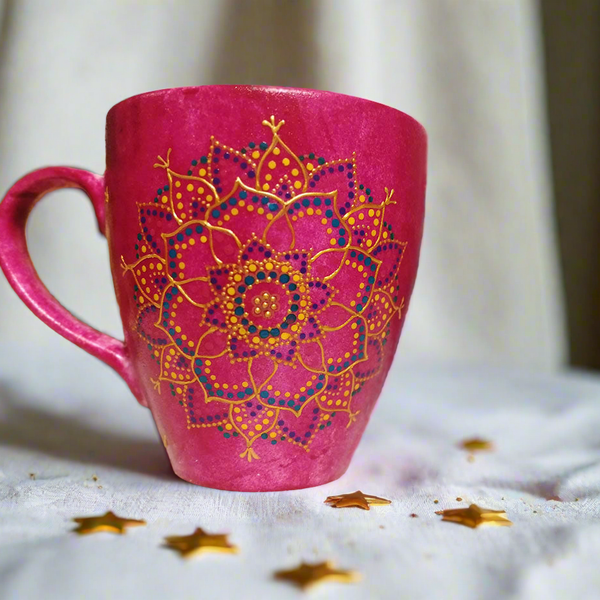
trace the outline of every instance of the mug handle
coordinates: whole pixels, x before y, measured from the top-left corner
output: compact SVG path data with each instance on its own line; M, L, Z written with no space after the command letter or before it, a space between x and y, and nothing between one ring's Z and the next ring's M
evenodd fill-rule
M104 177L81 169L66 167L50 167L33 171L16 182L9 190L0 205L0 266L13 289L34 314L53 330L111 367L123 378L140 404L147 406L136 381L131 359L125 343L99 331L79 320L53 297L38 276L28 251L25 231L28 218L35 204L47 193L62 188L74 188L82 190L92 202L100 232L105 235L105 196Z

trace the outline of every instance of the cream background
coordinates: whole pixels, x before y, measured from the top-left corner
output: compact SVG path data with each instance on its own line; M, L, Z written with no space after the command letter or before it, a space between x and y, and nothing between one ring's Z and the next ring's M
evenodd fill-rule
M324 0L320 1L112 0L0 0L0 190L5 190L17 177L41 165L68 164L104 171L103 127L105 114L112 104L130 95L156 88L214 83L263 83L323 88L370 98L399 108L421 120L429 132L430 145L426 227L421 268L400 352L405 362L432 360L465 363L515 364L550 370L563 364L566 346L549 182L537 5L531 0ZM76 192L57 192L35 210L29 228L31 251L40 273L53 293L90 323L115 335L122 333L109 276L105 243L97 234L90 205ZM54 349L67 344L35 319L0 278L0 339Z

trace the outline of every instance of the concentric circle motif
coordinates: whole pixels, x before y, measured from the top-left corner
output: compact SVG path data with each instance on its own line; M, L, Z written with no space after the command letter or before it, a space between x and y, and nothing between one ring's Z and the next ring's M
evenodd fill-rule
M172 168L171 149L154 166L165 171L165 182L147 202L138 203L139 230L129 262L122 256L123 275L132 278L131 298L139 312L133 329L150 353L157 371L152 381L158 393L171 393L187 421L188 429L206 429L234 444L243 459L259 459L260 444L286 444L305 451L333 426L345 428L361 418L361 399L378 394L385 372L386 344L392 320L402 318L403 301L397 275L407 244L398 240L385 216L394 191L373 190L357 180L356 157L331 160L313 153L297 156L278 135L284 121L263 120L269 141L255 140L233 148L211 137L207 152L191 160L189 168L179 171Z

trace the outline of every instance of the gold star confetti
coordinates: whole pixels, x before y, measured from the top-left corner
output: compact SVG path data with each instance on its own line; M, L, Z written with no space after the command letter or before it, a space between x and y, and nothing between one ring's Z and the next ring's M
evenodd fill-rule
M456 523L472 528L476 528L481 525L504 526L511 526L512 522L507 517L505 511L499 511L482 508L472 503L468 508L451 509L440 511L436 511L436 514L443 516L442 520Z
M127 527L139 526L147 524L145 520L137 520L122 518L115 515L111 510L105 514L100 516L90 517L81 517L72 519L80 525L73 531L81 535L102 532L110 532L120 534L124 534Z
M490 451L494 449L494 444L490 441L479 438L470 438L472 439L467 439L460 442L459 447L470 452L485 451Z
M350 583L356 582L361 579L361 575L355 571L336 569L333 562L328 561L316 564L308 564L303 562L297 568L290 570L282 570L275 573L275 578L287 581L296 585L305 590L319 584L327 582Z
M165 538L166 545L180 553L185 558L207 553L221 553L234 554L239 551L238 547L229 543L227 539L229 535L223 534L209 534L200 528L197 528L191 535L185 536L172 536Z
M370 510L370 505L378 506L391 504L391 500L386 499L370 495L366 495L359 491L352 493L326 497L325 503L336 508L357 507L366 510Z

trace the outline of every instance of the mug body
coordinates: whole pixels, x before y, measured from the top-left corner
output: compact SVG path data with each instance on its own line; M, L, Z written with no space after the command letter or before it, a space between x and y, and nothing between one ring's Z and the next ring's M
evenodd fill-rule
M392 362L416 276L423 223L426 174L426 136L422 127L408 115L373 102L326 92L250 86L211 86L158 91L130 98L113 107L107 116L106 227L113 277L129 351L141 395L150 409L175 472L186 481L215 488L243 491L285 490L319 485L340 477L346 470L379 395Z

